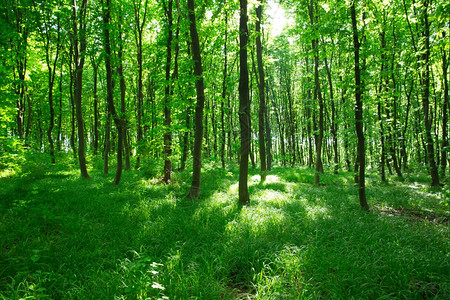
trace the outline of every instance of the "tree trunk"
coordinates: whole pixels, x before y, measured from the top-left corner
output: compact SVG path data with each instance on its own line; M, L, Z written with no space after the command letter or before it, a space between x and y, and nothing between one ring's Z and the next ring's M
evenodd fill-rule
M77 152L75 140L76 138L76 131L75 120L76 122L75 113L75 109L74 82L75 77L74 70L73 71L72 67L74 64L72 60L73 60L73 50L74 46L72 44L71 47L69 57L70 58L69 65L70 82L69 85L70 96L71 112L71 127L70 144L73 151L73 154L76 161L77 159Z
M99 129L98 131L99 121L98 100L98 94L97 90L98 86L98 63L95 62L95 58L91 56L91 60L94 74L93 81L93 92L94 104L93 102L94 110L94 144L93 146L94 156L96 156L98 151L99 137Z
M338 140L337 136L338 128L338 124L336 120L337 118L337 113L334 100L334 95L332 78L331 73L331 67L328 63L328 61L326 57L324 59L327 75L328 80L330 97L331 111L331 128L332 140L334 156L334 174L338 174L339 166Z
M306 102L307 100L305 112L306 114L306 121L307 125L306 125L308 144L308 168L312 168L312 166L314 162L313 155L312 134L312 125L311 104L312 99L311 94L311 90L310 86L311 78L312 77L308 76L307 79L308 84ZM309 61L308 57L305 57L306 71L308 75L310 73L309 62Z
M406 133L408 128L408 124L409 116L411 105L411 96L413 89L413 83L412 81L409 91L410 92L405 92L407 98L407 105L405 119L405 123L403 127L401 139L401 148L402 166L403 170L407 170L407 162L406 141ZM406 91L406 83L405 85L405 91Z
M104 144L104 174L108 174L109 172L109 156L111 145L110 141L111 135L111 113L108 106L108 103L106 103L106 109L105 107L106 113L105 131Z
M432 124L433 120L432 113L430 113L430 105L429 101L430 91L430 61L429 63L430 55L430 24L428 20L428 0L423 0L423 15L421 19L423 23L423 30L422 35L424 39L420 63L422 67L422 104L424 115L427 157L430 169L431 177L431 186L440 186L438 170L435 159L434 148L434 143L432 135Z
M228 55L227 51L228 29L228 14L225 10L225 25L224 48L224 56L223 79L222 84L221 119L221 137L222 141L221 146L221 158L222 168L225 169L225 146L226 142L225 119L225 102L227 98L227 73Z
M110 4L110 0L106 0L106 6L103 7L103 20L104 26L103 30L104 38L105 60L105 64L107 84L107 98L108 110L110 111L116 125L118 134L117 149L117 167L115 176L113 184L117 186L120 182L123 166L122 168L123 160L122 158L123 154L124 135L123 124L123 119L118 114L115 108L113 97L113 80L112 67L111 63L112 53L110 44L111 10ZM121 94L124 98L124 90L121 86ZM120 32L118 40L120 44Z
M83 0L81 4L79 14L77 11L77 7L76 0L72 0L72 7L73 13L72 17L73 27L74 62L75 64L75 82L74 95L76 107L76 116L78 132L78 157L80 166L81 176L85 178L90 178L87 171L85 153L85 145L84 128L82 112L82 76L85 59L85 52L87 43L85 38L86 28L87 0ZM77 23L77 17L79 18Z
M353 35L354 55L355 65L354 63L355 85L355 124L358 141L357 146L359 174L358 182L359 200L361 207L365 210L369 209L366 198L365 189L365 145L363 127L363 107L362 100L363 86L361 82L361 74L359 53L361 44L358 38L358 34L356 16L355 4L356 0L351 5L351 15Z
M258 133L259 143L259 149L261 165L260 167L261 177L260 182L263 183L266 178L266 161L265 128L266 102L265 101L265 77L263 64L261 34L262 36L261 28L262 14L262 10L263 1L261 1L256 9L256 24L255 24L257 36L256 37L256 44L257 60L259 80L258 82L259 98L260 101L259 106L259 112L258 116L259 120L259 129Z
M143 103L143 61L142 57L143 51L143 43L142 39L143 33L143 29L145 25L147 13L148 1L149 0L145 0L144 7L144 14L141 23L141 17L140 13L142 1L133 0L134 16L135 21L134 28L134 33L137 51L138 77L137 107L136 121L137 133L137 144L138 146L136 160L136 164L135 168L138 169L140 168L141 151L140 150L143 137L142 129Z
M166 68L165 72L166 76L166 82L164 102L164 123L165 127L164 134L164 174L163 181L166 183L170 183L171 179L172 165L171 159L172 149L171 117L171 111L170 107L171 97L171 85L170 81L171 77L170 74L172 53L172 49L173 31L172 27L173 23L173 0L168 0L168 7L165 7L167 17L168 25L168 35L166 47L167 51L166 62Z
M239 202L243 205L249 203L248 180L248 165L250 141L250 124L249 120L250 116L249 93L249 77L247 56L248 32L247 22L248 18L247 13L247 0L240 0L240 21L239 25L240 31L239 35L240 45L240 49L239 53L240 63L239 90L239 112L240 134L241 145L240 148L240 162L239 185Z
M54 87L55 77L57 64L59 57L60 37L60 33L59 18L58 21L57 30L58 38L56 44L56 49L55 58L51 59L52 54L51 51L51 45L53 42L50 37L49 28L41 33L43 37L44 45L46 52L46 61L48 72L48 90L49 112L49 127L47 131L47 136L49 143L50 153L51 159L51 163L55 165L55 151L54 142L52 134L55 124L54 119L55 119L53 87Z
M315 136L316 143L316 155L315 178L315 185L320 185L320 179L319 174L323 173L322 154L323 128L324 128L323 123L324 123L323 118L323 102L320 84L319 71L319 55L317 47L318 39L314 39L311 41L312 45L312 50L314 54L314 81L315 83L314 100L315 103L318 99L319 111L319 124L318 132ZM309 6L309 12L310 22L311 26L315 27L315 19L318 17L314 18L314 4L313 0L311 0Z
M442 129L442 139L441 162L441 170L440 175L443 179L445 177L445 173L447 162L447 152L449 151L448 132L448 121L449 99L448 74L448 65L449 65L447 56L446 49L443 49L442 58L442 66L444 86L444 96L443 107L442 112L443 110ZM445 32L443 32L443 37L445 40Z
M270 125L269 120L269 116L268 111L266 105L266 109L264 113L265 121L265 127L267 146L267 170L270 171L272 167L272 163L273 159L272 154L272 138ZM266 99L268 99L269 95L268 88L265 89L266 95Z
M120 127L117 128L123 132L121 137L122 141L122 145L119 144L119 150L125 154L125 165L124 169L129 171L130 167L130 148L127 142L127 131L126 106L126 87L125 78L123 70L123 47L122 32L123 32L121 24L123 23L123 16L122 11L119 7L119 17L118 30L119 28L118 37L118 66L117 70L120 80L119 82L120 86L120 92L121 100L120 115L118 116ZM116 185L120 182L120 177L119 175Z
M379 100L377 108L379 124L380 128L381 149L380 166L381 181L386 183L385 166L386 155L385 150L385 144L384 129L382 115L381 107L381 103Z
M59 86L59 111L58 115L57 134L57 138L56 142L58 151L61 151L61 142L62 136L61 138L62 121L62 117L63 111L62 113L62 108L63 102L62 104L63 92L62 84L63 80L63 63L61 63ZM27 132L28 132L28 123L27 125ZM27 134L26 132L26 137L28 134L28 133Z
M194 64L194 74L196 81L197 103L195 109L195 132L193 158L193 170L192 183L189 194L189 198L197 198L200 192L201 176L201 160L202 148L203 126L203 114L205 98L204 91L203 73L201 57L201 52L196 23L194 0L188 0L188 5L190 25L190 34L192 42L192 56Z
M55 164L55 151L52 133L54 126L54 114L53 95L54 75L54 71L53 73L52 68L49 64L48 55L47 53L48 74L48 84L49 92L48 90L49 110L49 127L47 131L47 135L49 142L51 161L52 164Z

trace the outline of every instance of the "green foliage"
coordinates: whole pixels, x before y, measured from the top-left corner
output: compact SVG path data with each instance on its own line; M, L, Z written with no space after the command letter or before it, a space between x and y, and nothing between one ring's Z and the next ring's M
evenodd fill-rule
M185 198L190 182L190 172L174 173L172 185L163 184L151 174L159 173L154 170L124 172L123 184L117 187L111 184L112 175L103 175L100 168L91 170L92 179L84 181L70 164L48 166L48 157L27 156L21 172L7 178L0 178L0 200L0 299L46 298L105 299L232 299L250 297L256 299L377 298L428 298L445 299L450 295L448 273L450 269L447 257L450 245L448 227L448 189L436 190L426 186L426 173L422 174L420 169L405 175L405 181L380 184L376 175L369 174L368 200L373 210L369 213L359 210L352 173L322 176L322 186L313 186L314 171L310 169L275 168L268 176L264 184L260 184L256 169L250 176L251 205L243 207L238 206L238 174L236 169L226 170L216 168L212 163L204 166L201 199L194 201Z

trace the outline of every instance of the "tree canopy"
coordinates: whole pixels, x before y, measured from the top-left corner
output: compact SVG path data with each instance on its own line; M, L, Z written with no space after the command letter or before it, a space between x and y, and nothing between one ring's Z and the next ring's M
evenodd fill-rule
M63 153L73 153L83 177L88 177L88 166L98 159L104 161L104 172L108 172L110 154L117 153L115 183L119 184L121 169L130 169L130 158L138 170L144 165L162 162L163 181L170 183L172 173L185 168L187 162L193 161L195 171L193 187L199 185L202 160L220 162L223 169L236 163L241 165L241 181L245 186L249 162L254 167L260 164L262 182L273 164L316 167L316 186L327 165L337 172L342 169L353 170L360 185L360 204L366 208L364 189L366 168L377 170L385 182L387 172L401 178L410 165L422 165L429 169L431 186L439 186L446 173L448 161L448 73L450 4L441 0L351 1L286 0L282 1L197 1L163 0L153 1L7 0L1 10L1 76L0 104L2 161L4 165L25 150L50 154L50 163L57 163ZM284 11L284 20L273 14L278 9Z

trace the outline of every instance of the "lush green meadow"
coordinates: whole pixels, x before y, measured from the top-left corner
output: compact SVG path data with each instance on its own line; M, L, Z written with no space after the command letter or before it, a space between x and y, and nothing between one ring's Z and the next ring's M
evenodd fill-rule
M450 267L448 213L449 187L431 189L428 185L429 177L420 169L411 169L402 182L391 179L383 185L373 172L367 178L367 194L371 212L361 210L357 197L357 187L353 182L353 174L344 172L332 176L330 169L321 177L323 185L313 186L314 173L312 169L278 167L270 172L265 183L260 185L258 170L251 170L250 183L251 206L239 207L237 194L238 168L225 171L207 163L203 169L201 199L187 200L191 175L189 171L174 173L172 184L166 185L158 180L159 166L125 172L119 187L112 184L113 174L103 175L100 162L90 170L91 180L82 179L69 158L65 164L49 165L40 157L30 157L22 167L10 172L3 172L0 183L0 299L353 299L450 299Z

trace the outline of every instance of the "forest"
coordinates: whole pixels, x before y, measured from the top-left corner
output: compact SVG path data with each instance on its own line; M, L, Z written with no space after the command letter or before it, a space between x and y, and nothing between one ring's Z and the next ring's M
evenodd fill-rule
M450 261L449 214L450 184L449 108L450 2L441 0L1 0L0 19L0 299L450 299Z

